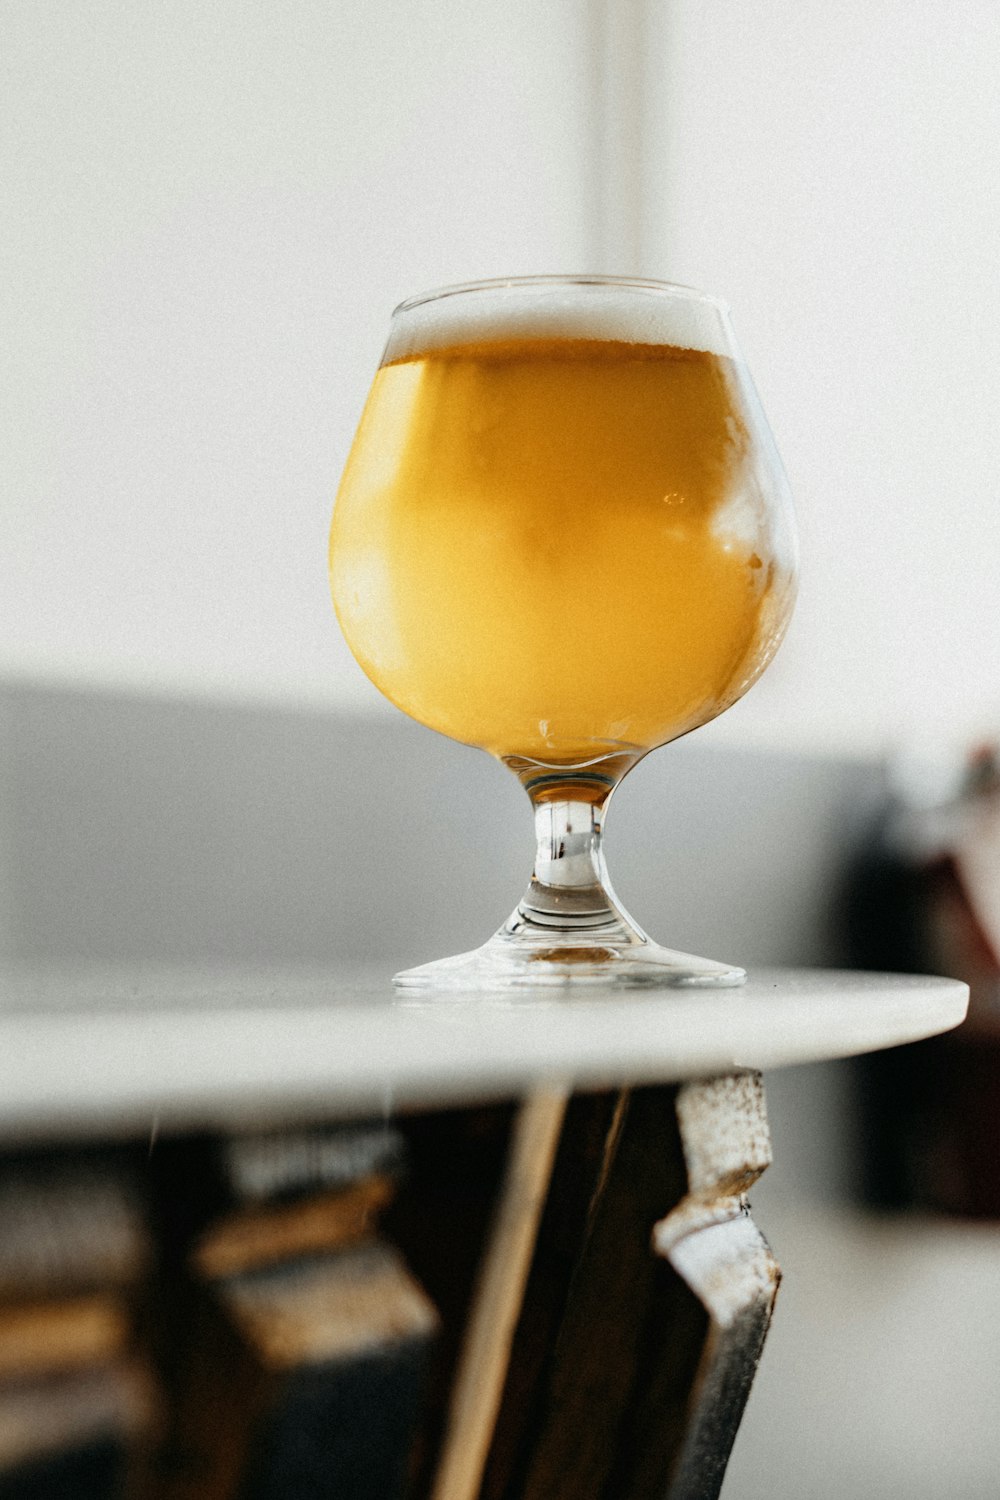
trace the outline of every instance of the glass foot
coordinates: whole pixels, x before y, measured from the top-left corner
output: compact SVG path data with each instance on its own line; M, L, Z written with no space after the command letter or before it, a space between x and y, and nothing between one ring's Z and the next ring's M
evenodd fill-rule
M529 761L513 765L534 803L537 844L534 870L526 893L504 926L481 948L404 971L394 976L395 986L408 991L480 994L515 989L654 987L734 987L746 982L744 969L663 947L651 941L618 903L608 881L601 847L602 817L611 793L630 763L629 756L607 756L585 766L553 770Z
M480 948L403 971L394 976L394 984L402 990L480 992L513 988L644 987L736 987L746 982L744 969L659 946L647 939L625 944L604 943L595 935L589 942L577 933L570 942L555 934L516 937L503 929Z

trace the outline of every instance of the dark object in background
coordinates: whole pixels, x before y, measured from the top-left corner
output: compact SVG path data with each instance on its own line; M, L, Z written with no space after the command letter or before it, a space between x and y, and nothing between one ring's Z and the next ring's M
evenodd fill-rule
M971 985L967 1022L949 1035L859 1059L854 1064L859 1096L863 1196L870 1205L885 1208L917 1207L965 1217L1000 1218L1000 761L995 747L984 747L971 756L957 795L938 806L919 808L897 805L888 812L868 851L851 872L845 906L846 939L851 959L859 968L901 972L938 973L962 979Z
M152 1252L137 1184L123 1157L114 1151L11 1154L0 1160L0 1500L46 1500L49 1496L79 1500L118 1500L139 1484L155 1414L155 1382L139 1347L140 1306Z
M437 1318L434 1308L393 1247L373 1240L208 1282L186 1380L186 1433L203 1462L188 1482L174 1486L168 1493L217 1500L282 1500L296 1496L388 1500L402 1493Z
M148 1423L148 1386L138 1369L118 1365L6 1388L0 1396L0 1424L5 1432L0 1467L0 1500L119 1500L133 1494L137 1479L136 1445L143 1443Z
M378 1221L394 1197L405 1166L406 1144L397 1128L381 1122L368 1126L320 1127L223 1140L195 1139L163 1142L155 1168L155 1200L162 1256L157 1343L170 1420L149 1494L157 1500L282 1500L291 1495L386 1500L402 1492L438 1323L437 1311L393 1245L381 1238Z
M125 1483L126 1455L123 1445L113 1437L98 1437L66 1450L39 1455L0 1473L0 1500L103 1500L122 1494Z

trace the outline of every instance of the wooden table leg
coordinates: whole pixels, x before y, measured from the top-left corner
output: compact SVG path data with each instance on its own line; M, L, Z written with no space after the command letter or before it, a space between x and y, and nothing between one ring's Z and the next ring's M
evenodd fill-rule
M569 1098L547 1093L527 1101L514 1130L505 1181L456 1376L452 1406L432 1494L435 1500L707 1500L718 1495L773 1308L780 1273L749 1215L745 1193L770 1162L770 1144L760 1076L740 1074L704 1081Z

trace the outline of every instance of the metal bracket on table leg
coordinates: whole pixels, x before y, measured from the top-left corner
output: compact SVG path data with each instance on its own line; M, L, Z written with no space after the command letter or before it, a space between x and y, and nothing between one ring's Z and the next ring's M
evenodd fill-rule
M781 1274L768 1245L751 1219L745 1193L772 1160L761 1075L746 1074L687 1084L678 1091L676 1110L688 1175L688 1193L653 1230L655 1251L666 1258L706 1309L710 1323L691 1396L688 1425L666 1500L712 1500L719 1492L772 1315Z

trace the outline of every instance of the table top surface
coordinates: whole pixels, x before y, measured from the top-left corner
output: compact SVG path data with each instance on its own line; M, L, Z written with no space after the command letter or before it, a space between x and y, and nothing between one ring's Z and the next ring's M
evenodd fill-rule
M386 969L226 969L192 968L0 970L0 1140L90 1134L119 1135L192 1128L254 1128L296 1119L380 1115L396 1109L509 1097L548 1081L590 1088L626 1083L666 1082L745 1069L767 1069L877 1050L949 1030L965 1017L967 986L950 979L832 971L757 970L741 988L603 991L517 991L490 997L412 997L394 991Z

